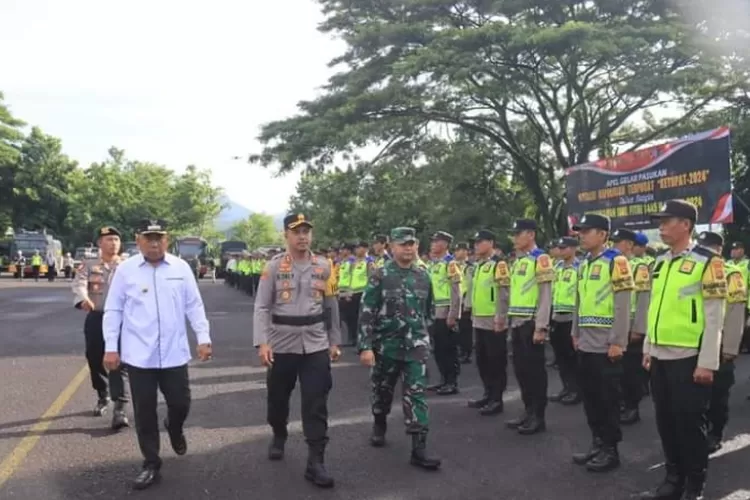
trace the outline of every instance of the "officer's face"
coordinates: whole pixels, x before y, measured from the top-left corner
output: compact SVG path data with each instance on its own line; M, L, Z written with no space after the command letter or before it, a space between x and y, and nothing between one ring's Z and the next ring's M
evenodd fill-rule
M137 238L137 242L140 252L147 260L154 261L162 259L167 251L168 245L168 237L164 234L152 234L140 234Z
M743 248L733 248L731 251L731 257L738 260L742 258L743 257L745 252Z
M633 252L635 256L640 257L644 255L646 251L646 247L644 246L639 246L637 245L633 247Z
M525 250L532 246L534 242L535 235L535 231L528 231L524 230L522 231L518 231L513 234L513 238L514 248L517 250Z
M357 257L362 258L366 256L368 248L367 247L359 246L355 249Z
M375 253L381 253L384 249L385 245L383 243L376 241L377 242L373 242L372 246Z
M574 247L558 247L558 251L559 257L560 258L567 260L571 259L575 256L576 248Z
M301 252L308 251L312 240L312 228L305 226L301 226L293 229L289 229L285 231L285 238L290 249Z
M614 248L615 248L621 252L626 255L628 255L633 252L632 251L634 245L632 241L623 240L615 243L614 244Z
M110 256L119 254L120 247L121 243L119 237L114 235L109 235L100 237L98 241L98 246L103 254Z
M417 253L417 246L415 242L409 242L405 243L392 243L393 258L399 262L399 263L408 264L414 260Z
M604 230L588 228L589 229L583 229L579 232L580 246L586 251L590 251L595 250L606 242L607 233Z
M488 240L477 240L474 244L475 251L478 255L485 256L491 253L493 249L493 242Z
M554 247L550 248L549 254L553 259L557 259L560 258L560 249L557 247Z
M689 235L691 229L689 220L673 217L667 217L661 219L659 222L659 229L660 237L665 244L670 245L677 243L686 236Z
M448 244L446 241L440 240L431 240L431 253L434 255L440 255L446 252Z
M458 249L455 251L455 255L456 259L461 260L466 260L468 256L468 250L466 249Z

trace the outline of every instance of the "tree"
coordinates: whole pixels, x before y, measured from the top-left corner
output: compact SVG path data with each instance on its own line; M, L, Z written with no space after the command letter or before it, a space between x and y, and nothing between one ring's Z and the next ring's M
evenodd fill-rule
M13 181L18 165L21 143L24 135L21 129L26 124L13 116L4 101L4 95L0 91L0 227L5 228L12 224L12 213Z
M230 239L235 240L243 241L247 243L249 248L254 249L261 246L272 245L278 245L282 242L279 234L275 227L274 221L272 216L262 213L254 213L246 219L235 223L230 230Z
M184 174L177 178L174 187L173 211L175 216L175 223L179 226L193 229L198 236L207 237L213 229L213 223L223 207L220 201L222 190L212 185L210 171L200 170L190 164Z
M319 0L327 19L320 28L324 33L338 35L349 45L347 51L330 64L345 68L330 79L321 98L299 103L300 115L264 125L260 138L265 148L250 159L266 166L275 164L282 173L302 166L318 171L364 146L376 144L384 147L374 160L381 161L403 146L435 134L437 124L474 133L508 156L516 180L527 188L534 212L549 233L564 226L564 167L588 161L593 154L607 155L616 144L626 143L633 149L668 133L685 119L702 113L708 105L739 89L746 75L735 72L730 60L703 49L712 41L699 25L688 23L664 0L533 0L457 2L453 0L392 1L388 2ZM649 110L672 106L677 112L663 121L655 119Z

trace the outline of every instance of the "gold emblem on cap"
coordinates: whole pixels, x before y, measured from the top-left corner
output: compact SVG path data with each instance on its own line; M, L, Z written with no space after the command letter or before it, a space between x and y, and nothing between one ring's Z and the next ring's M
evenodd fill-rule
M304 221L305 219L305 218L304 214L299 213L298 215L297 213L297 221L300 222Z
M102 227L100 233L101 235L105 235L110 232L110 228L108 227Z

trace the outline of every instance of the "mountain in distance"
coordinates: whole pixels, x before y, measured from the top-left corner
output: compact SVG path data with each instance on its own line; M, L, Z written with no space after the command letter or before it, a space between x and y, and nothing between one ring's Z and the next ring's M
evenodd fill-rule
M215 221L217 228L222 231L230 229L233 224L237 222L248 218L254 212L246 207L232 200L226 196L220 197L220 203L225 206ZM280 230L283 225L283 220L285 213L279 214L272 214L275 226Z

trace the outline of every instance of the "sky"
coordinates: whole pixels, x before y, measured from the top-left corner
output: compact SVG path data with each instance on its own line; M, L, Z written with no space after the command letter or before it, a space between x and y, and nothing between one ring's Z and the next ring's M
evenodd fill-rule
M285 211L300 174L277 178L263 168L246 163L243 158L262 149L256 138L262 124L295 114L297 101L314 98L331 73L326 63L343 51L343 43L316 31L323 18L314 0L214 0L210 2L163 0L130 0L126 2L91 0L1 0L0 5L2 61L0 87L13 115L63 140L64 152L84 165L105 159L110 145L123 149L130 158L163 164L179 171L189 164L211 169L215 181L232 200L252 210L274 214Z

